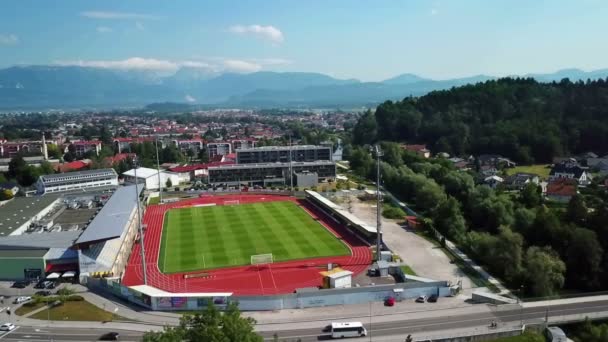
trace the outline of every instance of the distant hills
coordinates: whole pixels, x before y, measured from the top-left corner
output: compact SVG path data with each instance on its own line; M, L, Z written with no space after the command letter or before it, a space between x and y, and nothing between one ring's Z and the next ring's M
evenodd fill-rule
M483 75L445 80L431 80L412 74L404 74L379 82L364 82L354 79L339 79L318 73L292 72L258 72L247 74L225 73L221 74L194 68L182 68L169 77L143 71L131 72L97 68L70 66L17 66L0 70L0 109L50 109L140 107L146 104L168 102L197 104L215 107L322 107L373 106L387 99L400 99L405 97L422 95L434 90L448 89L452 87L481 82L497 77ZM566 69L550 74L529 74L524 77L532 77L542 82L558 81L564 78L575 80L595 79L608 77L608 69L587 72L576 69Z

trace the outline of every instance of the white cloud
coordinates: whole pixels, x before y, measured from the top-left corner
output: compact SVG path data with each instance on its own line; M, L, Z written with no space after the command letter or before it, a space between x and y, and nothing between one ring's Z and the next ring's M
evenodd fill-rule
M274 43L281 44L284 40L284 36L282 32L277 28L271 25L265 26L259 25L249 25L248 26L240 25L231 26L228 30L233 33L243 35L252 35L258 38L268 40Z
M196 99L190 95L187 94L184 98L187 102L191 103L196 102Z
M77 66L99 68L118 70L143 70L160 72L168 74L176 72L179 68L184 67L200 69L216 73L221 72L250 73L259 71L263 69L267 66L273 66L290 64L293 61L279 58L247 59L239 59L218 57L208 58L201 58L201 60L192 60L174 61L150 58L133 57L122 60L85 60L63 61L56 61L55 64L66 66Z
M109 27L105 26L98 26L96 29L97 32L100 33L108 33L113 31L113 29Z
M256 72L262 69L261 65L256 63L242 60L228 59L230 60L224 60L223 63L224 69L227 71L239 73L247 73Z
M438 11L436 8L432 8L430 12L430 14L434 16L435 15L439 12Z
M18 37L14 34L0 34L0 45L13 45L18 43L19 41Z
M114 20L159 20L161 17L153 15L137 13L122 12L102 11L87 11L79 13L84 17L95 19Z
M142 22L138 21L135 24L136 29L140 30L144 30L145 28L145 27Z
M97 60L86 61L82 60L74 61L60 61L55 64L89 67L123 70L150 70L170 72L174 72L179 68L179 64L167 60L149 59L137 57L133 57L125 60L112 61L106 60Z

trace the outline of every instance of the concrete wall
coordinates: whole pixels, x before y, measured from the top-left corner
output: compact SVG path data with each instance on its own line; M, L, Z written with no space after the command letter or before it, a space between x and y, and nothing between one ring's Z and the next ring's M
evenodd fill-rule
M243 310L271 310L292 309L338 305L344 305L366 303L370 301L382 301L389 297L394 297L398 300L412 299L422 295L426 295L439 294L439 296L446 296L450 295L450 290L446 282L441 281L432 283L418 283L416 282L391 285L381 285L370 287L365 287L342 289L331 289L311 292L272 296L233 296L230 300L235 300L239 302L239 307ZM394 289L403 289L403 292L395 292Z
M5 280L20 280L24 279L24 269L40 269L44 277L45 265L43 258L33 257L29 258L13 257L2 257L0 260L0 279Z

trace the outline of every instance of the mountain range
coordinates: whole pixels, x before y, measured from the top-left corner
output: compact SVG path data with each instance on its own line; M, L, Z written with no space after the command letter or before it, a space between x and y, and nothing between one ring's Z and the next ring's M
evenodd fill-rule
M194 68L183 68L169 76L161 76L145 71L121 71L108 69L72 66L16 66L0 70L0 109L53 109L139 107L149 103L171 102L199 104L214 107L335 107L373 106L388 99L400 99L410 95L415 96L438 90L495 79L494 76L480 75L464 78L441 80L432 80L413 74L404 74L379 82L364 82L354 79L339 79L318 73L294 72L271 72L265 71L246 74L226 73L213 73ZM575 80L595 79L608 77L608 69L597 70L588 72L577 69L566 69L548 74L528 74L523 77L532 77L541 82L559 81L564 78Z

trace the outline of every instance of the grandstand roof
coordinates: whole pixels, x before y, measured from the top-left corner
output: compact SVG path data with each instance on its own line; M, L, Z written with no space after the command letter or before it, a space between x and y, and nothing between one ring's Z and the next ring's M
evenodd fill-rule
M247 148L242 148L235 150L238 152L251 152L264 151L287 150L302 150L321 149L325 149L330 148L326 146L308 145L293 145L291 146L266 146Z
M116 238L121 236L138 201L135 195L135 185L131 185L118 188L75 243L78 244L106 240ZM140 187L140 193L144 188Z
M59 197L56 195L46 195L48 196L28 197L17 197L0 206L0 237L9 235L17 229L35 216L41 211L51 205Z
M314 191L306 190L304 191L313 197L324 205L333 210L345 219L369 233L377 233L377 227L373 226L366 223L357 217L333 202Z
M63 231L59 232L38 233L15 235L0 238L0 249L14 249L18 248L35 249L62 248L67 248L72 246L74 242L80 235L82 231Z

